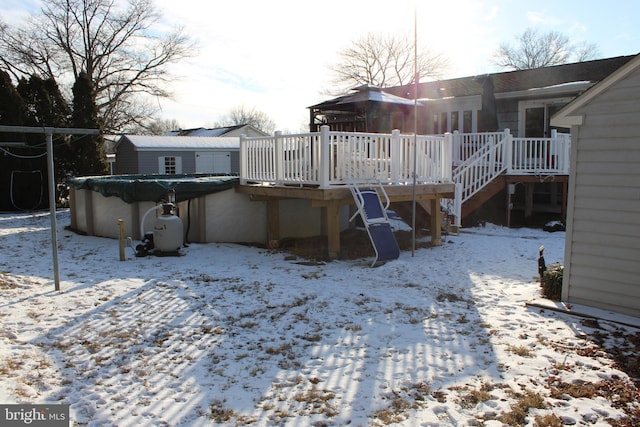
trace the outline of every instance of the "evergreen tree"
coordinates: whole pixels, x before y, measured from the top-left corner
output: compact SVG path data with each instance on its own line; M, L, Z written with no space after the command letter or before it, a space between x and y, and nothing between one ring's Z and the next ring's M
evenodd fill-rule
M5 71L0 70L0 124L4 125L21 126L25 124L27 114L24 102L22 98L14 86L8 73ZM0 141L23 141L23 134L0 133Z
M54 79L43 79L33 74L29 79L20 79L17 89L25 103L28 114L24 125L38 127L69 127L69 121L71 114L69 107ZM54 135L54 154L56 182L60 184L73 168L74 163L72 150L69 144L69 137L64 135ZM45 143L43 134L27 134L27 138L30 144L44 147Z
M25 103L28 113L28 117L25 124L29 126L45 127L68 127L70 114L69 107L61 93L57 84L54 79L43 79L33 74L28 80L24 79L20 79L17 89Z
M31 142L32 147L3 147L0 156L0 210L27 210L44 208L48 204L47 190L47 172L46 159L42 136L32 134L0 132L0 141L17 142ZM5 71L0 71L0 124L12 126L24 126L30 124L28 108L18 90L13 84L9 75Z
M73 172L76 176L99 175L106 174L108 170L104 148L104 140L102 135L78 135L73 137L71 145L75 154L73 157L77 159ZM95 129L102 129L98 117L98 109L96 105L96 95L93 83L87 73L80 72L73 87L73 103L72 126L76 128Z

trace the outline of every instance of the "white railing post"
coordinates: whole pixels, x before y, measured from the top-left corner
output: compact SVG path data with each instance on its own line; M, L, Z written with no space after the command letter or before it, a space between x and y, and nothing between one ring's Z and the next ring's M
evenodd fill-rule
M400 178L400 170L401 166L400 162L401 158L401 148L400 131L397 129L392 130L391 145L390 149L391 149L390 169L391 180L392 184L399 184Z
M461 228L461 224L462 204L463 204L462 199L463 187L461 183L456 183L454 187L454 212L455 222L454 226Z
M275 131L274 136L275 176L276 184L282 184L284 180L284 155L282 135L281 131Z
M462 161L461 154L461 138L458 130L453 131L452 157L453 161L457 164Z
M248 163L248 159L247 161L248 156L246 143L245 138L246 140L246 134L241 134L239 139L240 145L240 185L246 185L247 181Z
M512 156L513 146L514 140L512 136L509 128L505 128L504 131L504 146L503 144L504 149L502 154L504 158L502 160L503 164L506 168L506 173L511 173L513 166L513 160Z
M558 133L556 129L551 129L551 139L548 145L548 153L546 163L546 168L554 173L561 170L562 166L559 164L560 158L559 150L560 148L560 141L558 138Z
M450 133L445 133L445 136L442 149L441 168L441 175L443 175L439 178L445 181L449 181L452 179L453 163L453 154L452 150L455 143L455 134L458 131L455 131L453 135Z
M319 183L320 188L328 188L330 179L330 153L331 149L330 144L330 128L326 125L321 126L320 135L320 185Z

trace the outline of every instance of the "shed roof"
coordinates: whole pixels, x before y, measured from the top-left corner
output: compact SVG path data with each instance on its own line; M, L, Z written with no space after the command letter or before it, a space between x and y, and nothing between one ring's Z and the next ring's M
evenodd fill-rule
M240 146L239 137L207 137L185 136L159 136L137 135L123 135L118 142L119 146L124 140L128 141L134 146L137 151L168 150L177 151L184 150L189 151L201 149L239 149Z

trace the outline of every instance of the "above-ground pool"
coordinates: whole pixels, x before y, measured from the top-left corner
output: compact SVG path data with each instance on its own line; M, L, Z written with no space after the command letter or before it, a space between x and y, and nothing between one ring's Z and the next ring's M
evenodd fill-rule
M174 191L178 215L184 223L185 241L198 243L215 242L268 243L268 212L266 200L254 201L247 195L234 191L240 185L238 176L193 174L189 175L122 175L72 178L68 180L71 214L71 229L89 235L115 238L119 237L118 219L123 219L125 236L138 240L142 239L141 230L150 228L140 223L148 211L169 197L169 192ZM322 210L311 206L309 200L299 199L283 199L278 201L280 207L279 212L280 238L293 238L314 236L323 234ZM153 216L148 214L147 223ZM346 209L343 216L348 217Z

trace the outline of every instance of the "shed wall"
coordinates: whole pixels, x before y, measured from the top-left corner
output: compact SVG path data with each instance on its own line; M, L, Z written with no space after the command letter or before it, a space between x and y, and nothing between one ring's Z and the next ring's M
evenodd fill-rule
M138 166L139 170L133 173L144 174L156 174L160 173L159 168L159 157L174 157L182 159L181 164L182 169L180 173L195 173L195 151L168 151L142 151L138 152Z
M633 315L640 316L640 104L640 73L636 72L616 84L584 106L580 112L584 114L583 125L573 129L571 198L569 204L569 219L566 248L563 299L576 303L589 305Z
M131 142L125 139L123 139L119 144L117 148L114 172L116 174L134 174L138 173L138 153Z

